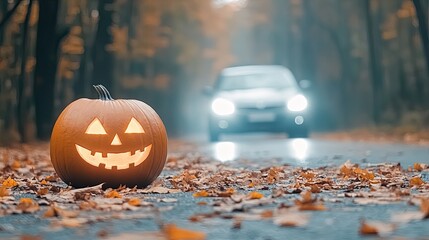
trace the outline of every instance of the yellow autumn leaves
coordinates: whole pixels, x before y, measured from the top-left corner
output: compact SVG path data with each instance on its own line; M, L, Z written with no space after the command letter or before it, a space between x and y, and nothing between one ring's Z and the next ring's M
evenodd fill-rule
M365 169L360 168L357 164L351 164L348 160L347 162L343 164L340 168L340 173L344 178L348 178L355 177L362 181L367 181L371 183L379 183L379 180L375 179L375 174L372 172ZM409 185L410 187L423 185L425 183L422 178L418 176L414 176L409 179ZM414 163L413 165L413 169L410 168L409 171L414 171L412 170L419 172L423 170L424 168L424 164L418 163Z
M38 203L34 200L30 198L21 198L16 208L17 210L21 210L24 213L32 213L38 211L39 209L40 208Z
M236 191L232 188L227 188L229 189L223 190L225 191L212 189L206 190L202 190L194 193L193 196L196 197L228 197L232 196L235 192Z
M10 177L7 178L7 179L2 182L2 186L8 188L10 188L18 186L18 184L15 180Z
M0 197L10 196L10 191L7 189L10 188L18 186L18 184L15 180L10 177L7 178L7 179L3 181L1 186L0 187Z
M358 165L352 164L349 161L345 163L340 167L340 172L345 178L356 177L361 180L364 181L369 181L374 179L374 173L369 171L365 169L361 169Z

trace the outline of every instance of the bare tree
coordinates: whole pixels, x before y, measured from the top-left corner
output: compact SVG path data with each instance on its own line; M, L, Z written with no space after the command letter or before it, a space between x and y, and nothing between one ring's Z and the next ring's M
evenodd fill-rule
M367 32L369 51L369 64L372 81L373 97L373 120L375 124L379 124L381 121L382 106L383 96L383 78L380 64L381 62L380 52L378 46L380 46L380 38L379 34L378 29L374 27L375 25L372 15L371 0L365 0L364 4L366 17L367 21Z
M426 60L427 71L429 72L429 46L428 19L428 14L429 8L428 1L422 0L413 0L414 5L416 10L417 18L418 18L420 35L422 39L423 46Z
M107 46L112 43L113 39L110 30L112 26L113 20L113 6L114 0L100 0L98 9L99 15L99 19L97 31L94 44L94 61L93 59L94 69L93 84L102 84L109 89L113 89L113 82L114 78L113 73L114 65L114 58L113 53L107 50Z
M26 68L27 60L28 36L28 29L31 12L32 10L33 0L30 0L27 7L27 10L22 30L22 45L20 75L18 79L17 90L17 98L18 130L21 137L21 142L27 142L28 138L27 125L28 127L28 120L26 117L29 111L29 105L30 105L28 97L30 97L25 95L30 91L24 91L28 89L27 78L27 72Z
M59 1L53 0L45 0L43 1L39 1L39 20L37 33L35 78L33 86L34 96L35 110L37 137L40 139L49 139L53 124L54 110L54 97L55 83L58 60L58 48L60 40L68 33L66 32L57 35L57 18Z

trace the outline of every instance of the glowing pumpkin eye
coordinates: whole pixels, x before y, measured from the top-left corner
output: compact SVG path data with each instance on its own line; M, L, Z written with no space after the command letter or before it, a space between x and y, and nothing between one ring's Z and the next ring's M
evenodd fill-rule
M88 134L107 134L107 133L101 123L98 119L99 118L95 118L89 125L85 133Z
M132 118L129 123L127 129L126 128L125 133L145 133L144 129L143 128L139 122L134 118Z

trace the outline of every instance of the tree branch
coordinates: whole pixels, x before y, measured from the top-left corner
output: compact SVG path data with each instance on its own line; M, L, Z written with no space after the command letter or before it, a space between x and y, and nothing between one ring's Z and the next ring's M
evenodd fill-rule
M30 0L27 9L27 13L26 13L22 31L23 33L22 41L21 72L19 78L18 77L17 91L18 125L18 130L20 134L22 143L27 141L27 121L25 115L29 113L26 112L28 107L25 101L24 90L26 86L26 73L27 53L28 31L29 22L32 10L33 0Z
M13 14L15 12L22 1L23 0L18 0L15 4L12 9L8 11L3 19L1 20L0 25L0 30L1 30Z

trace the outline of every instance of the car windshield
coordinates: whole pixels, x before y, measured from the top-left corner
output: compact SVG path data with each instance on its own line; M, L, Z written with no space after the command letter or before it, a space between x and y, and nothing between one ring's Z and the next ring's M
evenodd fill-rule
M292 75L289 77L286 73L282 72L266 72L264 73L238 74L236 75L225 75L220 78L217 86L219 90L227 90L225 91L234 90L246 89L261 88L271 88L282 89L296 86Z

